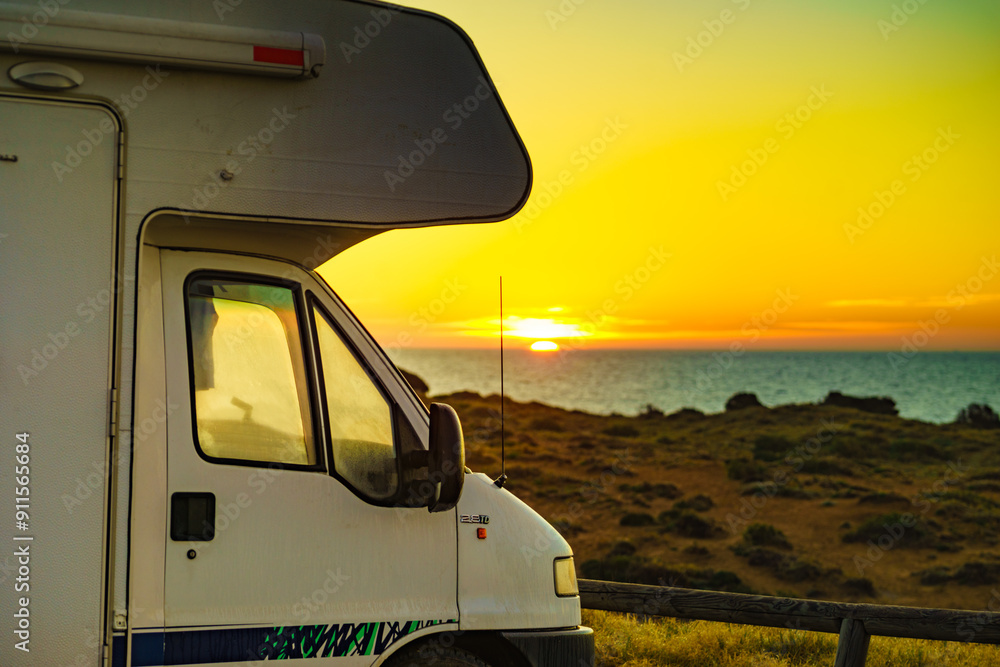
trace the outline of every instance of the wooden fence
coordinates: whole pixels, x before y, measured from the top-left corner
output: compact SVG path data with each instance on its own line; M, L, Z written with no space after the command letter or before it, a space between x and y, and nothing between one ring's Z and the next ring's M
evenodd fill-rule
M864 667L871 635L991 644L1000 644L1000 613L832 602L642 585L590 580L579 580L582 608L619 612L833 633L840 635L834 667Z

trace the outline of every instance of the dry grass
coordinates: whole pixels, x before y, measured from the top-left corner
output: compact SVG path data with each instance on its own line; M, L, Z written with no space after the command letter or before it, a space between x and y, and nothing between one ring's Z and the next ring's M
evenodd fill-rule
M668 618L640 621L635 616L588 610L583 614L583 623L595 629L599 667L702 667L707 666L732 667L752 665L756 667L828 667L833 664L838 642L837 635L699 621L682 621ZM988 667L1000 664L1000 647L995 646L873 637L866 667Z

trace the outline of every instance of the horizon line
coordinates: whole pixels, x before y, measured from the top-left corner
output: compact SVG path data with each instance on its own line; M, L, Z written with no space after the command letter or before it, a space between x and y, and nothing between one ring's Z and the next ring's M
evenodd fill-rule
M747 354L778 352L793 352L814 353L837 352L904 354L912 356L929 353L951 354L956 353L1000 353L1000 347L996 348L969 348L925 349L919 350L915 353L895 348L780 348L742 349L736 356ZM533 351L526 347L514 347L506 346L505 351L524 351L543 356L563 352L644 351L669 352L731 352L729 347L700 348L688 347L614 347L609 346L591 347L564 347L560 346L559 350L544 352ZM386 352L403 350L420 351L449 351L466 350L499 352L499 345L486 347L476 346L448 346L444 345L422 346L390 346L383 347Z

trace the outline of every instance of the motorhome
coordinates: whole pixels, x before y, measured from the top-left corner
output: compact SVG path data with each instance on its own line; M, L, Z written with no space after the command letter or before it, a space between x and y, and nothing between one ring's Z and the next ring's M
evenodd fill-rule
M4 499L0 564L0 665L54 666L245 665L280 659L316 660L317 664L557 667L593 664L593 635L582 621L571 548L554 528L489 476L466 469L459 418L447 405L426 406L316 268L346 249L386 230L505 220L520 210L531 188L530 160L492 81L466 33L441 16L388 4L348 0L155 2L38 0L29 4L0 3L0 496ZM353 278L395 289L379 266Z

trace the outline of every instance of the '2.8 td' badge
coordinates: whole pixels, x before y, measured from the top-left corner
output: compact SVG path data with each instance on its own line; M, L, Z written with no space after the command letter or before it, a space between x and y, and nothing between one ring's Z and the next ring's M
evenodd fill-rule
M489 524L490 520L488 515L472 514L474 515L460 515L460 523L479 524Z

